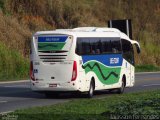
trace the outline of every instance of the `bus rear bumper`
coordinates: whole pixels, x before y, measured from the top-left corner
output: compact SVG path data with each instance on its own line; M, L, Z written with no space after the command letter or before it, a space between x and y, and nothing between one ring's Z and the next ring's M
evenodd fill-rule
M56 85L54 84L41 84L31 83L31 90L34 91L41 92L45 91L43 92L48 91L63 91L61 92L70 91L78 91L77 87L74 85L74 86L68 83L67 85L67 83L63 84Z

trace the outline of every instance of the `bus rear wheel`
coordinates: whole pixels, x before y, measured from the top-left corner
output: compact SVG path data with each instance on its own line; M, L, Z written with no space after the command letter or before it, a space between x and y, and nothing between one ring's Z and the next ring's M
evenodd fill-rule
M91 81L89 90L87 94L88 99L89 98L92 98L94 94L94 83L95 82Z
M117 89L117 93L120 94L124 93L125 84L125 80L123 79L122 78L122 83L120 88Z

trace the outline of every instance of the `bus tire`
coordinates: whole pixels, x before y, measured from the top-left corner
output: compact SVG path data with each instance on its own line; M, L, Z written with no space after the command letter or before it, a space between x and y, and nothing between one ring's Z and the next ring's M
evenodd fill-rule
M125 85L125 81L123 77L121 87L117 89L117 93L120 94L122 94L124 91Z
M94 94L94 90L95 86L93 80L92 80L90 84L90 87L88 92L87 95L88 98L92 98Z

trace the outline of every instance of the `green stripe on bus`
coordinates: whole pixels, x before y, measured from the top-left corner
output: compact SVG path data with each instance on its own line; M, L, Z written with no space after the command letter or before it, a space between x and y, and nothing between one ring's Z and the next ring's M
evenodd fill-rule
M94 72L100 81L104 84L108 85L116 83L118 83L118 82L120 78L121 67L108 67L98 62L96 62L90 61L92 62L87 62L87 64L84 64L83 67L85 70L86 75L88 72Z
M53 50L62 50L63 46L64 48L65 42L63 43L58 42L60 43L38 43L38 50L42 50L46 51Z

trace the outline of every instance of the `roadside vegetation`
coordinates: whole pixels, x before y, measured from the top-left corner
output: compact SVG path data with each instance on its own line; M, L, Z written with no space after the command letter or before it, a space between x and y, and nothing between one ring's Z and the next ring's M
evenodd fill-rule
M20 53L15 50L11 50L7 48L5 44L0 43L0 77L1 81L11 80L15 80L24 79L28 78L29 70L29 64L27 59L23 57Z
M73 120L84 120L89 119L87 120L99 119L97 120L106 119L118 119L118 117L122 117L120 118L123 119L123 117L128 117L132 118L135 117L139 117L139 119L149 119L148 117L153 118L151 119L156 119L160 118L160 90L156 90L152 91L146 91L134 93L128 93L120 95L114 94L111 95L103 98L85 99L73 100L69 102L50 106L42 107L37 107L21 110L17 110L14 112L9 114L18 116L18 120L44 120L42 119L49 120L59 119L66 120L68 119Z
M107 21L111 19L132 19L133 39L138 40L141 46L141 52L140 56L136 56L136 64L141 65L147 65L160 66L160 4L160 0L154 0L154 2L150 0L117 0L116 2L112 0L79 0L81 1L73 0L19 0L0 0L0 44L10 51L19 55L21 60L29 61L29 57L30 41L34 32L44 30L52 30L58 28L71 28L85 26L98 26L103 27L107 26ZM12 75L4 72L4 76L8 79L16 78L18 78L17 74L12 73ZM26 76L28 73L28 68L22 65L20 69L26 69L22 76ZM9 71L8 67L4 67L0 66L3 71ZM19 64L11 58L12 64ZM3 61L4 64L7 64L7 61ZM11 71L17 71L15 69ZM26 62L24 63L30 63Z
M159 66L149 65L136 65L135 70L135 72L153 72L160 71L160 67Z

